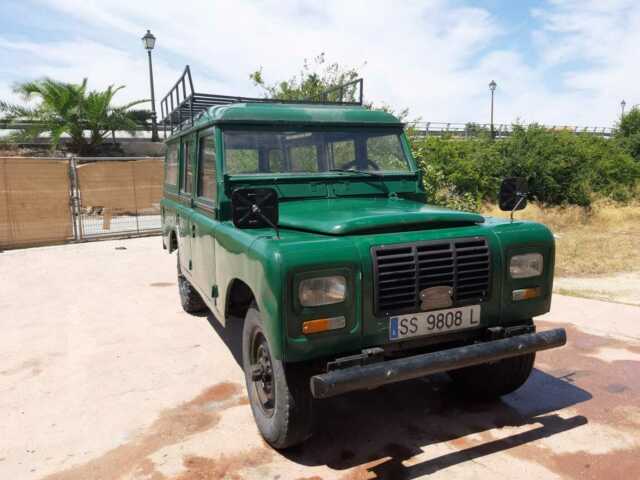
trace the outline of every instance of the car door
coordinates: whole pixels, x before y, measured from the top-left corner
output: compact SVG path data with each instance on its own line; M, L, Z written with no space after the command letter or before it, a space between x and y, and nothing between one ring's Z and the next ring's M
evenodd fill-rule
M192 277L191 271L193 266L192 257L192 230L191 221L193 201L193 184L194 186L193 163L194 139L193 134L183 137L181 145L180 172L180 186L179 193L181 206L178 212L177 222L178 226L178 243L180 258L180 262L182 271L188 278Z
M215 132L213 128L198 132L197 145L196 179L194 193L194 208L192 216L192 227L193 235L192 242L193 272L195 281L205 302L214 308L217 303L218 289L216 281L215 258L215 234L218 223L217 215L218 189L218 171L215 136Z

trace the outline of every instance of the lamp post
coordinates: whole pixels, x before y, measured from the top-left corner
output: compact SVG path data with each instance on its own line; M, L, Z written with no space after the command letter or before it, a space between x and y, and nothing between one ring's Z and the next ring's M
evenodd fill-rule
M625 107L626 105L626 101L623 99L620 104L621 106L621 116L624 116Z
M152 59L151 51L152 51L155 45L156 38L148 29L146 33L142 38L143 45L148 54L150 84L152 113L151 111L152 129L152 141L158 141L159 139L157 127L157 122L155 104L155 97L153 76Z
M491 118L490 122L491 130L491 137L495 139L494 122L494 93L497 86L496 82L493 80L489 83L489 87L491 92Z

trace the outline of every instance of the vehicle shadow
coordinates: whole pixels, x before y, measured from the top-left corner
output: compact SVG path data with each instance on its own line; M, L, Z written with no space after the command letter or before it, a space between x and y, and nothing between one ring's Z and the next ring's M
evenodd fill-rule
M545 438L587 424L587 418L579 414L565 419L555 411L592 399L590 393L568 382L535 369L525 386L500 401L487 403L475 401L454 390L448 375L441 374L388 386L366 392L357 392L318 402L316 434L303 445L281 453L291 460L304 465L325 465L338 470L360 467L367 472L375 473L376 478L411 479ZM404 461L424 452L426 447L435 446L447 442L453 450L420 463L404 466ZM537 427L505 437L503 431L497 439L490 435L483 436L482 440L469 441L464 437L506 427L522 427L528 425Z
M206 316L207 320L211 327L223 341L232 355L237 364L242 368L242 332L244 320L239 318L230 318L224 327L210 311Z
M447 374L440 374L386 386L370 391L356 392L316 402L316 426L314 436L302 445L279 452L292 461L307 466L325 465L336 470L345 470L357 467L363 469L362 478L371 472L378 478L411 479L555 435L588 424L587 418L581 415L565 418L558 415L557 411L591 399L591 393L571 383L570 375L558 378L535 368L527 383L517 391L496 402L478 402L455 390ZM238 364L242 366L242 348L241 344L242 320L228 322L224 328L211 313L207 318L211 326L224 342ZM500 434L500 438L483 437L481 443L467 441L465 437L507 427L523 427L529 425L537 427L508 436ZM429 446L442 453L438 445L447 443L454 449L426 461L405 466L402 462L424 452Z

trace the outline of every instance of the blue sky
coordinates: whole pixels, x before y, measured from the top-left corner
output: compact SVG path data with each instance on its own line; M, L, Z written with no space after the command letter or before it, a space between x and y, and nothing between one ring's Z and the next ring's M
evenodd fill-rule
M636 61L640 35L640 2L632 0L499 0L469 1L459 0L397 1L367 0L286 1L138 0L3 0L0 6L0 99L16 99L10 88L15 82L45 76L76 82L88 76L90 85L98 89L110 84L128 85L119 95L121 101L148 97L146 58L139 39L148 27L159 39L154 55L157 96L162 96L188 62L191 66L197 90L219 93L257 95L247 75L262 65L265 78L270 82L294 76L305 59L324 51L328 60L359 68L365 79L366 98L377 103L386 103L397 109L408 107L413 118L436 122L488 121L489 94L487 85L492 78L499 84L496 93L496 122L533 121L551 124L611 126L620 114L620 100L625 99L629 106L640 102L640 62Z

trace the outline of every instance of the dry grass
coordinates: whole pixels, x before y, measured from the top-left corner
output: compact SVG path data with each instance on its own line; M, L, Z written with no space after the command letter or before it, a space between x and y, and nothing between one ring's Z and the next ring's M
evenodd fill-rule
M554 207L544 208L530 203L525 210L516 213L517 218L536 221L547 225L556 234L556 276L588 276L610 274L621 272L640 271L640 246L637 241L640 237L640 204L620 205L608 202L597 202L590 210L579 207ZM502 212L495 207L488 207L482 213L498 217L509 217L508 213Z

